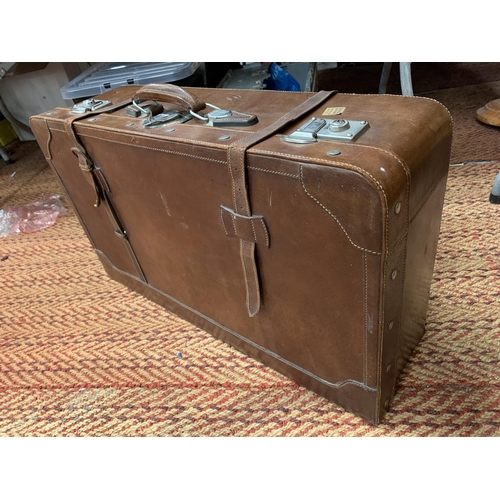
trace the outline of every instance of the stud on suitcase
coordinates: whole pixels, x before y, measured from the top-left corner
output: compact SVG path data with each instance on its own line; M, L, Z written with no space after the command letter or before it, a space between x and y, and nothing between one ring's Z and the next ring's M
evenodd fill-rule
M45 156L64 187L89 238L108 275L256 359L372 423L378 423L388 409L398 377L423 334L450 156L452 127L448 111L431 99L382 95L354 95L331 92L307 93L217 89L184 89L172 85L152 84L141 87L132 85L113 90L70 108L60 108L30 118L31 127Z

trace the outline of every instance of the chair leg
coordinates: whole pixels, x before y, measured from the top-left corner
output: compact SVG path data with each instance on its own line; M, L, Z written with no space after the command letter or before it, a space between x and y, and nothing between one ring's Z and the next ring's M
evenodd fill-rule
M406 96L414 96L412 85L411 70L411 63L407 62L400 62L400 78L401 82L402 94Z
M7 165L8 164L12 164L13 162L3 148L0 148L0 155Z
M490 195L489 202L495 204L500 204L500 172L499 172L494 182Z
M390 73L392 66L392 62L384 62L380 81L379 86L379 94L385 94L387 89L387 85Z

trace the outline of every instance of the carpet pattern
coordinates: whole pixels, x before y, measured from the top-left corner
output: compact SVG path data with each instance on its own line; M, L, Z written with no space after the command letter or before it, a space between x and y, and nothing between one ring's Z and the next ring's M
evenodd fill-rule
M0 238L0 267L0 436L500 436L500 259L499 206L489 204L488 196L500 162L452 167L449 177L426 333L398 383L395 400L382 425L372 426L230 347L107 277L71 209L51 227L36 233ZM11 152L16 162L10 166L0 165L0 205L30 203L44 195L62 193L59 184L34 143L22 143Z

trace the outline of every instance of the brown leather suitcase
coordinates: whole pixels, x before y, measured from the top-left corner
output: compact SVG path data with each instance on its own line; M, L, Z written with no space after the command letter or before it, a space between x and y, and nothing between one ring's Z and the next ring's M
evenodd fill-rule
M389 407L398 377L424 332L425 321L450 156L452 126L449 112L440 104L430 99L384 95L354 95L331 92L309 93L216 89L183 89L171 85L124 86L69 108L60 108L30 118L31 126L43 153L64 186L86 232L109 276L168 308L175 313L308 388L372 423L378 423Z

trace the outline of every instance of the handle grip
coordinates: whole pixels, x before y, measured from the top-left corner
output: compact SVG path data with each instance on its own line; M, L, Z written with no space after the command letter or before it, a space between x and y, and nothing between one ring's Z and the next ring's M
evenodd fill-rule
M206 107L205 103L196 96L178 86L167 84L152 83L144 86L139 89L134 96L132 100L136 101L142 99L154 100L166 103L172 103L196 112L202 110Z

